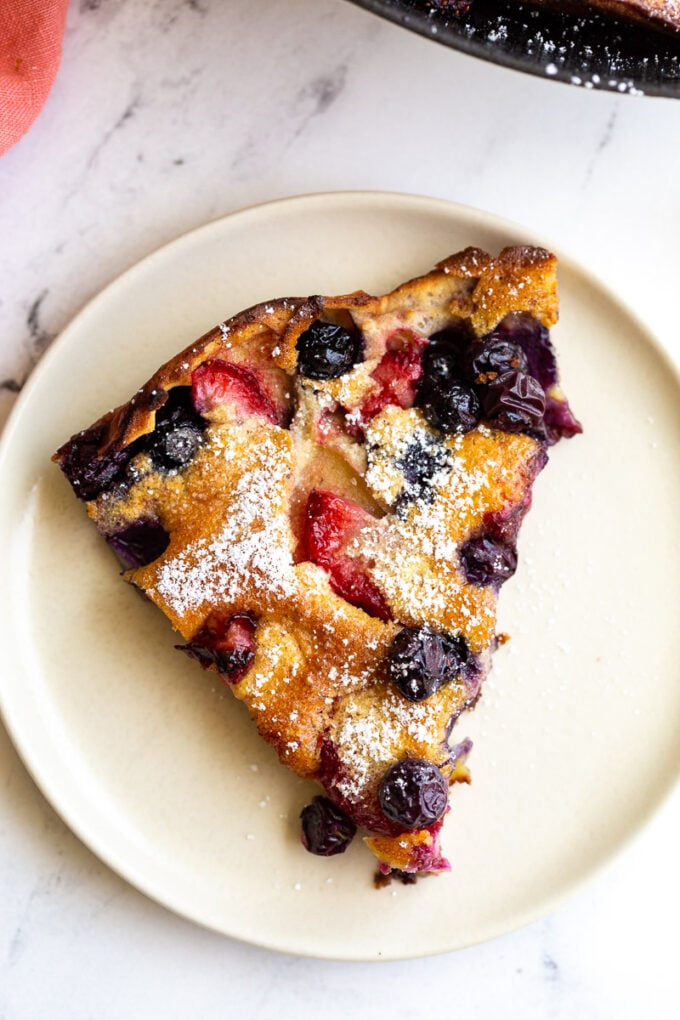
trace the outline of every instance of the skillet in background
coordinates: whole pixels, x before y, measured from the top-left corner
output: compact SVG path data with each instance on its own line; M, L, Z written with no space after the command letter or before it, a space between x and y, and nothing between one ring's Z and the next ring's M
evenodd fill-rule
M348 0L356 5L449 47L513 69L551 78L578 86L637 95L651 95L680 98L680 35L653 30L596 14L575 16L546 12L514 0L476 0L467 14L456 16L443 10L428 10L416 0Z

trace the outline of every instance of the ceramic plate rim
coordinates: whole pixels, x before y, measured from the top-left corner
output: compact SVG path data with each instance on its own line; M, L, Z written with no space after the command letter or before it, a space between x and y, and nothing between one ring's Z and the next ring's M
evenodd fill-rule
M237 923L231 926L214 923L175 900L171 891L155 885L151 874L142 873L124 857L125 844L112 847L87 817L73 808L46 766L50 754L32 745L30 727L22 717L21 697L13 698L7 670L0 671L0 716L21 759L39 789L76 836L105 864L147 897L180 916L203 927L260 948L319 959L331 959L349 962L389 961L438 955L484 942L520 928L548 914L596 876L636 840L680 783L680 775L672 776L610 853L573 878L566 886L522 912L515 912L511 920L504 919L487 925L487 930L467 940L453 938L439 949L388 952L376 955L320 952L298 944L294 932L286 943L239 932ZM246 206L201 225L158 247L118 275L82 307L49 348L27 382L12 409L0 440L0 479L25 408L31 402L33 390L80 328L80 324L130 278L153 262L172 257L175 249L219 231L223 221L267 216L270 211L319 204L348 203L354 207L384 202L408 210L440 211L442 215L510 233L524 233L528 243L539 244L555 252L564 267L610 301L633 325L661 361L670 369L675 384L680 387L680 370L673 358L640 317L612 289L583 264L527 227L489 212L444 199L416 194L374 190L343 190L294 195ZM0 523L8 501L0 494Z

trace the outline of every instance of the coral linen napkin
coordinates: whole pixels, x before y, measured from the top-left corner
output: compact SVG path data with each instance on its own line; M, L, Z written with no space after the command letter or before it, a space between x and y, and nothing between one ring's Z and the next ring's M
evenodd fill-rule
M0 0L0 156L18 141L29 128L39 113L50 91L59 66L68 0Z

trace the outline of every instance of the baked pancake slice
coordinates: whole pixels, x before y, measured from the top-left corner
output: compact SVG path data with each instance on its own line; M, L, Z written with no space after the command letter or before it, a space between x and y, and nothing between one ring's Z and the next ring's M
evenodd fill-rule
M247 706L260 732L296 774L317 780L325 790L302 814L302 840L308 850L329 856L343 851L360 827L385 876L394 870L402 877L448 869L438 841L452 783L470 780L465 762L471 746L453 727L462 713L477 702L495 644L496 601L501 584L515 572L517 533L531 500L531 488L552 443L581 431L561 390L548 330L557 319L556 259L542 248L512 247L494 257L474 247L451 256L430 272L379 298L359 292L340 297L287 298L257 305L218 326L165 365L127 402L66 442L54 456L96 525L125 567L125 577L161 609L182 638L179 647L205 669L215 672Z

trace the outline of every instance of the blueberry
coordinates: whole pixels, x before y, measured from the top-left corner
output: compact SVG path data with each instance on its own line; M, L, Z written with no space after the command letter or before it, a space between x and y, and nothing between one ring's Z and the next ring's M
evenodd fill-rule
M347 849L356 832L356 825L345 813L326 797L317 795L312 802L303 809L300 816L302 825L302 843L310 853L327 857L342 853Z
M151 519L137 521L114 535L106 537L107 543L117 556L124 568L129 569L143 566L156 560L165 550L169 546L170 536L158 521Z
M547 328L527 313L511 313L502 320L485 340L494 340L513 344L521 348L526 358L526 369L522 369L539 382L545 392L558 383L558 373L555 353ZM582 427L573 414L566 400L547 395L542 434L537 433L537 437L546 445L552 445L562 438L568 438L582 432Z
M464 670L468 662L469 652L465 639L461 636L441 634L424 627L416 629L404 627L396 635L388 652L387 672L390 679L407 699L413 702L423 702L442 686Z
M201 443L201 432L193 423L185 422L173 427L158 429L148 451L155 465L166 470L175 470L186 466L194 457Z
M452 379L441 383L421 386L416 402L421 408L428 422L445 433L465 433L475 428L481 418L481 407L477 395L472 387L456 379Z
M406 758L390 766L381 780L378 793L378 798L381 809L389 820L406 829L418 829L432 825L438 821L446 811L448 799L448 784L440 769L433 763L422 759Z
M341 326L319 320L315 320L297 339L298 365L301 374L311 379L322 380L338 378L347 372L359 361L361 352L361 340L360 335Z
M426 388L438 383L447 383L459 377L459 358L457 352L429 346L423 356L423 375L421 385Z
M483 383L490 381L497 376L511 370L527 372L528 365L527 358L521 346L501 337L494 337L493 335L470 345L465 360L465 369L467 376L472 382Z
M202 433L206 426L205 420L193 409L190 387L176 387L169 391L166 403L157 411L154 430L150 435L141 437L142 448L147 451L155 466L164 470L176 470L184 467L193 459L202 441Z
M178 467L177 457L180 444L184 446L184 456L188 449L187 433L180 442L167 441L170 433L178 429L192 428L198 439L207 424L193 409L191 401L191 387L176 387L168 391L167 401L161 406L164 390L154 390L139 397L138 403L128 405L119 429L119 437L124 435L126 424L138 408L156 412L154 431L138 438L126 446L118 447L113 443L101 453L107 438L109 423L97 424L74 436L60 448L55 457L79 498L89 501L119 484L123 486L118 496L124 495L126 484L133 479L125 479L125 473L132 460L138 453L146 451L159 466L169 469Z
M94 499L102 492L110 487L123 473L132 456L129 448L113 449L101 456L99 452L105 440L108 429L107 425L96 425L74 436L60 448L55 457L78 497L86 501Z
M479 401L474 389L463 380L465 359L470 342L470 334L463 328L451 327L433 335L423 353L423 374L416 397L416 405L421 407L427 420L437 428L446 433L471 431L478 423L481 413Z
M528 313L518 312L507 315L485 339L500 339L511 342L521 347L527 358L529 374L536 378L544 389L548 389L559 381L555 353L549 335L549 330Z
M495 538L483 535L471 539L460 548L460 560L466 577L469 583L481 586L488 585L500 586L503 582L514 575L517 565L517 554L514 546Z
M493 426L504 431L513 432L528 431L541 425L545 409L545 394L541 385L534 377L523 372L509 371L499 376L485 387L484 398L485 415Z
M404 451L395 464L404 476L404 487L397 497L396 506L397 512L405 511L411 502L431 503L434 498L433 481L438 475L452 464L452 454L442 442L425 429L416 429L407 440Z
M447 383L461 376L461 365L471 338L469 332L463 328L449 327L431 336L423 354L423 385L427 387L435 383Z

